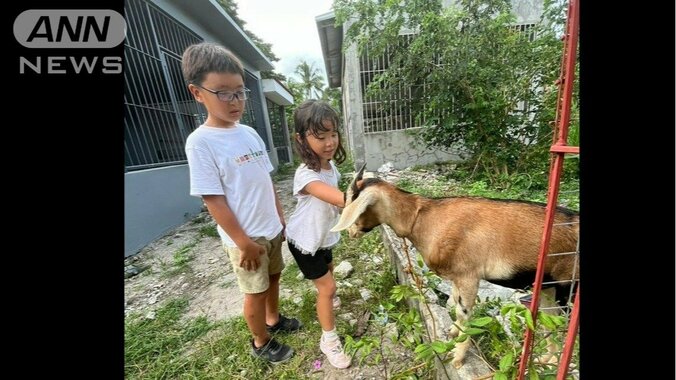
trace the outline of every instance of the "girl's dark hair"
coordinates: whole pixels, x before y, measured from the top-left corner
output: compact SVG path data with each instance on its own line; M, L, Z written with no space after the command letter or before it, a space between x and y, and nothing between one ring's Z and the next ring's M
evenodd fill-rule
M323 121L329 121L334 125L335 131L338 135L338 146L333 159L338 165L345 161L346 154L341 141L339 130L340 122L337 112L326 102L314 100L307 100L296 108L293 115L295 131L298 138L293 138L296 151L309 169L320 172L320 159L312 150L307 141L307 134L308 132L317 138L319 133L328 131L323 125Z

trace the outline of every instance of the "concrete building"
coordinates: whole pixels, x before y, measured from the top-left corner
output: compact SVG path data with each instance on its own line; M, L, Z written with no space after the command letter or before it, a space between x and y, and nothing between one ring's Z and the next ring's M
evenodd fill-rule
M342 87L343 110L346 140L352 154L356 169L359 163L367 162L367 170L376 170L384 164L390 161L395 169L403 169L410 166L421 165L452 160L461 160L460 151L452 148L445 151L428 149L412 136L421 127L413 118L407 103L411 100L411 89L401 89L399 97L395 99L386 99L366 96L365 90L376 75L383 72L390 65L386 56L371 56L368 50L359 55L354 44L347 46L343 54L344 32L351 26L351 21L339 26L335 25L335 16L332 12L315 17L320 39L329 87ZM538 21L542 12L542 0L512 0L513 10L517 19L517 24L525 29ZM413 31L401 30L400 37L404 43L413 36ZM447 6L454 1L444 0L443 4ZM390 107L382 107L386 103Z
M250 91L250 97L247 101L246 113L241 122L254 128L264 140L273 165L277 167L280 162L291 162L292 154L283 108L293 103L293 98L284 85L274 80L261 80L261 71L272 70L274 66L215 0L125 0L127 31L125 43L124 139L125 189L125 257L136 253L147 244L201 211L202 200L189 195L189 175L184 147L186 137L206 119L206 111L202 105L194 101L187 89L181 73L181 56L186 46L204 41L219 43L232 51L240 58L245 68L245 85Z

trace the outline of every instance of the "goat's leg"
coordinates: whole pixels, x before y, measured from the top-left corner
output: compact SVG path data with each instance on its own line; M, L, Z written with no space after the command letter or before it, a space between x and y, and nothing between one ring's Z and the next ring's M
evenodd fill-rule
M561 311L556 302L556 288L553 287L549 288L541 289L540 309L545 313L552 315L560 315ZM557 353L560 352L560 347L552 337L550 334L545 339L547 343L546 347L547 353L539 356L533 359L534 363L545 364L556 364L558 361Z
M479 283L479 279L473 278L454 279L453 284L452 293L455 301L456 321L451 331L453 333L453 328L455 328L456 335L459 328L464 330L467 321L471 316L473 307L475 303L478 291ZM452 365L456 368L462 367L466 353L472 341L468 338L463 342L457 344L453 350L453 356Z
M457 289L456 284L451 280L451 287L450 302L446 305L455 309L459 303L458 297L460 297L460 293ZM452 325L448 334L449 338L452 339L458 336L460 331L456 322L455 321ZM458 319L456 316L456 321Z

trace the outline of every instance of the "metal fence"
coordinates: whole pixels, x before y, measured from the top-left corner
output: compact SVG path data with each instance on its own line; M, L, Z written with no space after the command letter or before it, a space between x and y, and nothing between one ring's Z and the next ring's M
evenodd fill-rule
M270 151L270 148L268 140L268 134L265 125L263 109L260 99L262 98L261 93L260 82L258 78L246 71L245 76L245 85L250 91L250 96L246 102L245 112L242 118L241 122L255 129L264 141L267 150Z
M184 148L186 137L206 120L206 109L194 99L187 89L181 72L181 55L189 45L202 42L202 38L153 4L143 0L125 0L125 17L128 29L125 45L124 138L125 170L129 171L187 163ZM259 80L247 71L244 84L251 90L251 97L247 102L247 113L243 118L242 122L256 129L268 146Z
M268 99L266 99L268 112L271 128L273 141L279 162L285 162L287 163L292 162L288 152L289 139L284 107L273 103Z
M398 130L411 128L415 126L410 107L414 88L398 86L397 90L390 98L383 95L367 95L367 89L377 77L385 72L390 65L391 50L388 46L383 54L377 55L371 53L367 46L360 58L360 83L362 95L363 123L364 133ZM399 35L399 44L409 45L414 35Z
M370 133L408 129L423 125L426 120L416 120L413 116L411 105L413 99L425 98L429 93L429 85L426 81L413 86L403 86L397 83L396 88L389 88L381 93L367 94L368 86L380 86L381 91L385 89L386 84L373 82L390 67L393 50L389 45L382 54L374 55L367 46L360 58L360 84L362 96L363 124L363 133ZM512 25L512 29L525 35L531 42L535 37L535 24L530 23ZM408 47L416 34L403 34L398 36L399 49ZM517 111L524 112L528 111L528 105L522 103L517 106ZM444 116L447 110L438 110L440 116ZM443 62L437 60L436 65L443 66Z

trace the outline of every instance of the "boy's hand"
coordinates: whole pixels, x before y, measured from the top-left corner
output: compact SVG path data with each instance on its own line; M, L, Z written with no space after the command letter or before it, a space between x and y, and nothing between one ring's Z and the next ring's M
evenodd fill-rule
M259 257L264 254L266 254L264 247L258 244L251 240L249 241L244 248L240 248L240 257L239 266L245 270L250 271L256 271L260 265L260 261Z

